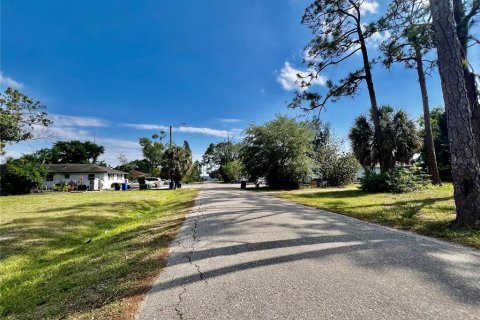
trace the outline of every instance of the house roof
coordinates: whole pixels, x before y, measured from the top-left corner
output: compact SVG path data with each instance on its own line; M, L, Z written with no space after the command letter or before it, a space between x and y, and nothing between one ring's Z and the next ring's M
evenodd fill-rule
M146 177L147 175L147 174L140 171L135 170L131 170L133 171L130 171L130 175L134 178L142 177Z
M125 172L93 164L45 164L44 166L46 167L49 173L99 173L120 174L128 174Z

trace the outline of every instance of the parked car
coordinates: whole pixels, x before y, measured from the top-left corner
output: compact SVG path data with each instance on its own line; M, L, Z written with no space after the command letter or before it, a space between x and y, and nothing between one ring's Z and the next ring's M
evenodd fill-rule
M128 188L129 189L139 189L139 184L138 180L134 180L130 182L129 181Z
M145 180L146 180L146 184L148 184L152 187L154 188L158 188L163 184L161 178L155 177L146 177Z
M255 181L255 185L257 188L261 185L266 185L266 179L264 177L260 177Z

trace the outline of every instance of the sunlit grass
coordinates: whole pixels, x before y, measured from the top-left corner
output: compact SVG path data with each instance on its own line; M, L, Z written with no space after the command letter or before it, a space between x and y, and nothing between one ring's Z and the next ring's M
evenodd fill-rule
M347 215L397 228L409 230L428 235L442 238L480 248L480 230L455 228L452 224L455 218L455 209L453 197L453 184L446 183L440 187L431 186L422 190L403 194L381 193L367 193L359 190L358 186L352 185L345 188L309 189L304 189L286 192L282 192L279 196L299 203Z
M2 197L0 201L1 210L0 231L0 318L15 319L55 319L67 317L74 318L124 318L133 307L135 297L148 290L148 279L158 272L163 265L168 246L190 208L196 195L197 190L149 191L78 193L58 193Z

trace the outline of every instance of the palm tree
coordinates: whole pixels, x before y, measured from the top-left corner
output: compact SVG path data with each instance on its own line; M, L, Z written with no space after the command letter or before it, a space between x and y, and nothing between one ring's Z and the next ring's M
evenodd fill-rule
M382 140L376 140L373 119L362 115L356 118L354 125L350 131L349 136L354 154L357 159L364 168L374 168L380 160L378 159L383 159L385 166L381 171L388 171L393 169L397 163L409 163L419 146L417 131L414 123L404 111L395 111L392 107L387 105L379 108L380 116L380 126L382 133Z

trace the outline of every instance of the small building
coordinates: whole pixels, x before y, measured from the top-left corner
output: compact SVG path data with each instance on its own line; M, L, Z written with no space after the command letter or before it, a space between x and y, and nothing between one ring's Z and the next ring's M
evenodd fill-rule
M128 173L121 171L93 164L47 164L43 166L47 167L48 173L44 181L44 188L49 189L56 185L65 184L75 186L84 186L82 189L88 188L88 190L97 190L112 189L124 182Z

